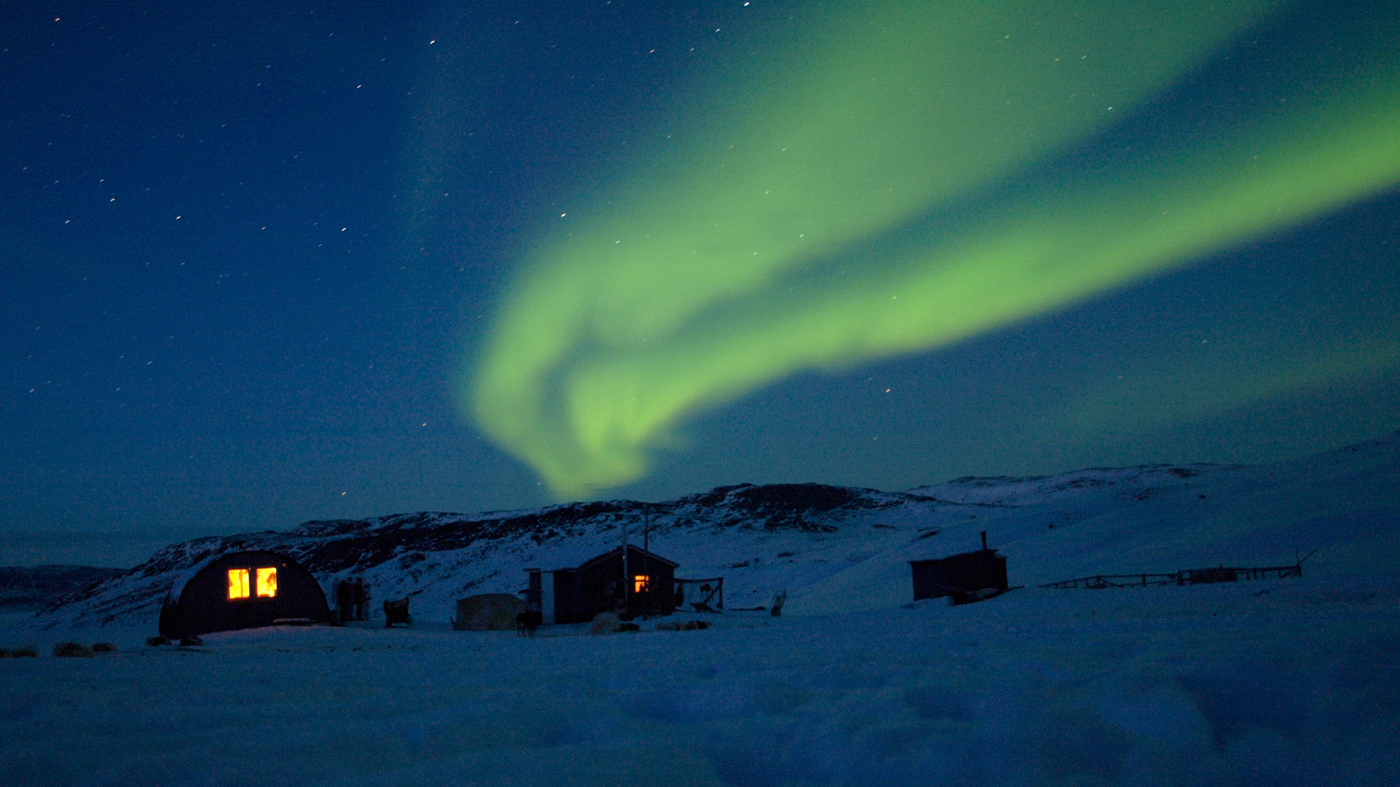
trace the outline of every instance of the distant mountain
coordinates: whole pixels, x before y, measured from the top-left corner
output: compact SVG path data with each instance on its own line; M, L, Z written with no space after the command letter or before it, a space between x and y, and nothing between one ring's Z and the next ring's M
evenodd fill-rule
M122 569L61 565L47 565L35 567L0 567L0 609L38 608L54 605L70 596L106 580L127 573Z
M627 540L680 563L677 577L723 577L729 607L764 605L778 588L789 591L788 609L796 614L880 608L910 601L908 560L941 556L979 548L981 531L1008 558L1011 582L1027 586L1096 573L1164 572L1209 565L1291 565L1299 551L1318 550L1307 571L1329 574L1394 574L1400 566L1400 439L1398 435L1298 461L1263 466L1165 465L1086 470L1037 478L965 478L899 493L813 484L737 485L657 503L614 501L565 504L532 510L473 514L412 513L357 520L310 521L290 530L197 539L162 549L144 563L47 609L34 623L46 627L155 622L160 603L176 578L209 555L236 549L267 549L287 553L308 567L329 591L335 580L360 575L370 584L375 601L412 595L415 619L448 621L455 598L482 592L515 592L524 587L527 567L572 567Z

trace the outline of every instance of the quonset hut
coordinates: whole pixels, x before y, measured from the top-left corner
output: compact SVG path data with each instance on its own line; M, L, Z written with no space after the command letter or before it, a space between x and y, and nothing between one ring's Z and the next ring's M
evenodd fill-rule
M954 604L963 604L986 596L979 591L1004 591L1008 590L1007 560L986 545L986 533L982 532L982 549L950 556L941 559L908 561L911 567L914 600L951 596Z
M218 555L201 562L175 582L161 609L159 624L160 635L171 638L194 636L212 632L269 626L279 622L331 623L331 615L323 590L308 570L289 557L268 551L243 551Z
M628 544L595 557L578 567L553 570L527 569L529 576L527 599L530 608L539 610L544 624L587 622L600 612L616 612L624 619L645 615L669 615L676 609L674 573L678 563Z

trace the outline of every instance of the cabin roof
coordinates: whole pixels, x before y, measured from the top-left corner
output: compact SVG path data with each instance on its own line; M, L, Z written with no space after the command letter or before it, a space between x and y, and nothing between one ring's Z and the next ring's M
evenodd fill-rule
M964 559L978 556L985 557L989 556L1005 559L1004 556L997 554L997 550L993 548L985 548L962 553L955 554L940 558L930 558L905 561L912 565L934 563L950 560Z
M629 544L625 547L635 555L640 555L651 561L655 561L669 566L674 569L680 564L650 552L634 545ZM621 546L590 559L579 566L580 571L613 558L621 556L623 548Z
M210 566L218 561L243 555L265 555L296 564L296 561L284 554L268 550L254 550L234 549L215 553L200 561L178 577L173 584L167 596L167 602L178 602L183 594L185 587L197 576Z
M617 547L605 553L595 556L576 566L557 566L549 568L529 567L524 570L528 573L550 573L558 571L575 571L591 567L608 559L620 556L622 547ZM654 561L669 566L673 569L677 568L679 564L635 545L630 544L626 546L634 556L639 555L650 561Z

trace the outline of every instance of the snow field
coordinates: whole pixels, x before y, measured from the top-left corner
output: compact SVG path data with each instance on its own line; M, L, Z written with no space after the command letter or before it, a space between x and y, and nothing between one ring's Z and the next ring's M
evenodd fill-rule
M300 549L336 537L365 552L355 565L321 571L323 587L351 574L367 578L378 601L412 594L416 628L280 628L215 634L202 649L147 648L160 600L199 542L172 546L164 559L32 620L0 622L0 647L39 646L40 659L0 659L0 784L67 785L857 785L1310 785L1395 785L1400 778L1400 599L1400 439L1400 435L1294 462L1260 467L1162 466L1089 470L1033 479L958 479L901 497L859 489L860 506L777 519L710 495L666 504L669 515L650 517L650 548L680 561L682 577L725 576L726 613L708 630L584 636L585 626L545 627L536 639L447 629L455 599L474 593L519 591L526 566L572 566L618 545L627 505L595 514L567 507L515 514L523 528L486 539L460 539L461 515L390 516L347 531L248 535L269 548ZM1010 581L1027 587L976 605L909 604L909 561L978 548L982 530L1008 561ZM1119 590L1045 590L1035 585L1086 575L1287 564L1316 548L1299 579ZM90 659L50 658L55 642L115 641L123 651ZM784 618L733 611L767 602L779 588L789 592Z
M0 783L108 785L419 784L932 785L1390 785L1400 761L1400 585L1386 578L1304 578L1223 585L1094 591L1019 590L983 603L954 608L937 601L861 613L777 618L743 613L709 617L710 630L585 636L581 626L545 628L537 638L430 628L278 628L209 635L202 649L146 648L146 627L68 631L0 630L0 646L40 645L41 658L0 660ZM90 659L48 657L55 641L116 641L122 652Z

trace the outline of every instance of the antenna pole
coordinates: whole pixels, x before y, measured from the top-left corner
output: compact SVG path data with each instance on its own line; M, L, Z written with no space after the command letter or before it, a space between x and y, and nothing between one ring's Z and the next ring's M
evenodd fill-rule
M644 536L643 573L647 578L646 593L646 599L651 599L652 583L649 568L649 527L650 513L648 509L645 515L644 522ZM647 605L649 606L649 600Z

